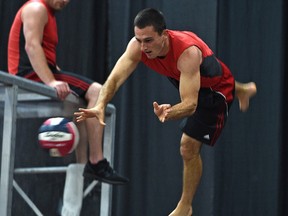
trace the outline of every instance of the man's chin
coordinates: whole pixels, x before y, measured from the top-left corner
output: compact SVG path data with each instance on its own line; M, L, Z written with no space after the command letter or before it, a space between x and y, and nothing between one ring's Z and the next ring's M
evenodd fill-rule
M154 55L146 53L147 58L150 59L155 59L156 57Z
M63 10L66 6L66 4L64 5L57 5L56 9L55 7L54 10L59 11Z

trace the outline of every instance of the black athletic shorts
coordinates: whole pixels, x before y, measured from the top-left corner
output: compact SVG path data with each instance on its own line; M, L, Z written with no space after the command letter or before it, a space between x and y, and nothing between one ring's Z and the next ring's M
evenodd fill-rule
M70 72L63 71L59 71L54 67L50 66L50 68L56 80L68 82L70 88L73 92L75 94L85 99L85 95L89 87L94 81L90 79L80 75ZM38 76L34 71L24 71L26 72L21 72L16 75L18 76L25 77L25 78L38 82L42 82L40 78Z
M216 142L220 135L225 125L232 102L231 103L227 103L224 95L218 92L213 91L209 88L201 88L199 92L198 99L198 103L197 108L194 114L189 117L182 119L184 120L180 123L180 127L183 132L189 136L203 143L213 146ZM177 87L178 81L169 78L170 81Z

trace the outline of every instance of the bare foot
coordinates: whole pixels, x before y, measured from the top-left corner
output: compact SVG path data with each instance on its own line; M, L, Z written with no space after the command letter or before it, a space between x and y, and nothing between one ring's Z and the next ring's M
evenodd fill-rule
M192 216L192 207L190 206L187 212L187 209L180 209L177 205L177 207L173 212L168 215L171 216Z
M250 98L254 96L257 92L257 88L255 83L253 82L248 82L250 83L243 84L239 84L237 88L236 86L236 96L238 97L239 103L239 107L242 112L248 111Z

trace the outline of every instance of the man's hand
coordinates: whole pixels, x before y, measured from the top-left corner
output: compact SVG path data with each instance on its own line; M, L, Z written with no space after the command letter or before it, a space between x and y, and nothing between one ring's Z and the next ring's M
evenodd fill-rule
M96 107L94 107L89 109L79 108L79 112L75 112L74 114L76 117L76 121L79 122L86 120L88 118L92 118L96 117L101 125L106 125L104 121L105 115L105 110L103 109L99 109Z
M160 122L164 123L166 120L168 114L171 107L171 105L169 104L163 104L159 105L157 102L153 102L153 106L155 115L157 116Z
M64 100L68 95L69 94L71 93L71 90L68 84L68 83L62 81L58 81L56 80L54 81L53 81L47 84L49 86L56 89L57 93L57 96L62 100Z

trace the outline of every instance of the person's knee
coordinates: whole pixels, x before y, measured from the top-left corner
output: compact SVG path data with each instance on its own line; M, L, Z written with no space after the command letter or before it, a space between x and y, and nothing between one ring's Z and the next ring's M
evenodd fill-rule
M184 134L182 137L180 145L180 153L183 159L186 160L190 160L196 157L199 157L200 155L201 146L202 146L201 142L188 136Z
M89 88L89 90L92 89L90 90L97 94L99 94L99 93L101 89L102 85L96 82L95 82L91 84Z
M86 94L86 98L88 101L94 98L96 98L97 99L102 86L102 85L96 82L95 82L91 84L88 89Z

